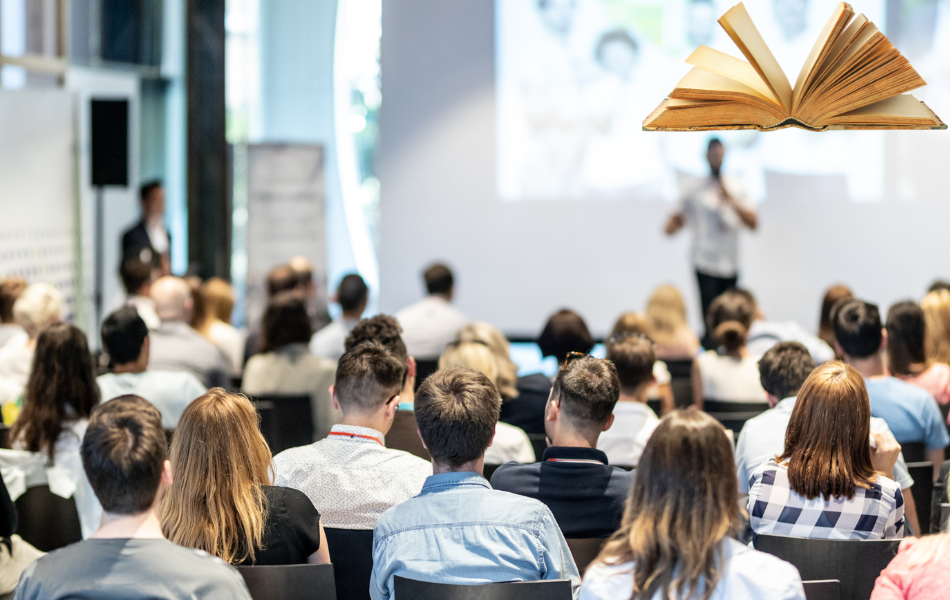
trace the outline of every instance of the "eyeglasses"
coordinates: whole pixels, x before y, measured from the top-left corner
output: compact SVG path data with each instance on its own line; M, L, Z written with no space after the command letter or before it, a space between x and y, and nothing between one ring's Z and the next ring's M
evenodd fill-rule
M401 392L396 394L395 394L388 399L385 403L385 406L387 406L400 396Z
M622 332L613 336L607 340L607 345L614 345L623 342L623 341L631 338L638 339L642 339L648 341L652 346L656 347L656 342L651 338L643 333L635 332Z

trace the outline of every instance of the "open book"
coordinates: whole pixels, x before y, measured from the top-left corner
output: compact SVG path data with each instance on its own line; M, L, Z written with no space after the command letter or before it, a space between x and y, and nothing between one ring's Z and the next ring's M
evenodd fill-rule
M772 130L793 126L815 131L831 129L947 129L945 125L925 104L904 93L927 84L883 33L863 15L855 16L851 6L843 2L838 5L809 54L793 88L741 2L719 19L720 24L739 48L748 62L704 46L695 50L685 62L694 66L643 124L645 130L674 131L721 129L747 129Z

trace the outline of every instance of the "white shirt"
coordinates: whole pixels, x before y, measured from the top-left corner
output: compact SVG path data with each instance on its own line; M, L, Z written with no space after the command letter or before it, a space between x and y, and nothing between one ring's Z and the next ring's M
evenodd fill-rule
M468 322L467 318L442 296L430 295L417 303L403 309L396 314L396 318L403 330L402 337L409 355L421 359L436 359L444 352L446 346Z
M722 540L724 565L722 569L722 576L709 600L806 600L799 571L790 564L776 557L752 549L731 538ZM618 565L607 565L599 562L592 565L585 574L578 600L613 600L631 598L633 590L632 562ZM652 600L662 600L659 591Z
M719 354L714 350L707 350L696 357L696 362L702 381L703 398L713 400L727 402L765 402L767 397L761 385L758 367L759 355L747 354L743 359Z
M19 325L8 323L2 323L0 326L0 349L12 340L19 338L29 338L25 331Z
M794 322L781 322L757 320L752 323L748 336L746 346L749 353L761 356L779 342L792 341L801 343L808 350L816 364L820 364L834 360L835 356L834 350L824 341Z
M107 373L96 378L100 391L101 401L105 402L123 395L132 394L140 396L152 403L162 414L163 429L175 429L183 411L192 401L203 394L208 390L193 374L186 372L146 371L139 373Z
M613 413L614 421L610 429L601 433L598 441L597 448L606 454L611 465L636 466L642 454L646 441L637 436L645 426L652 425L651 431L659 423L659 419L651 408L644 403L625 401L616 403Z
M236 328L230 324L219 320L214 320L211 324L208 331L208 336L226 355L230 363L232 376L239 376L243 370L245 342L244 335Z
M145 227L152 249L159 254L165 254L169 252L170 248L170 242L167 230L162 219L160 219L151 224L147 219L145 222Z
M311 339L309 346L310 350L314 355L323 357L338 361L340 357L344 354L345 346L345 340L353 328L358 324L359 320L338 318L314 334Z
M432 467L429 462L403 451L386 448L383 434L375 429L335 424L329 437L309 445L285 450L274 458L274 485L294 488L305 493L320 512L323 527L360 530L372 530L379 516L388 509L417 495L432 472Z
M30 340L27 334L16 336L0 349L0 376L17 385L25 386L30 376L35 348L29 345Z
M739 232L743 225L736 211L720 199L719 184L709 175L696 187L683 196L680 202L680 211L693 231L693 244L692 257L695 268L705 274L722 277L731 277L738 273L738 242ZM722 185L741 207L751 208L745 189L740 180L734 177L722 176Z
M495 434L492 445L486 451L484 459L485 464L502 464L513 461L519 463L528 464L536 462L535 454L529 438L521 428L499 421L496 425Z

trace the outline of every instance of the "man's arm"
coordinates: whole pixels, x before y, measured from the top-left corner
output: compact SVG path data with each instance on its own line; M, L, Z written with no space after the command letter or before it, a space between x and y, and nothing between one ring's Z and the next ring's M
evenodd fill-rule
M665 233L669 236L671 236L678 232L685 224L685 217L682 211L675 213L669 217L665 227Z
M544 513L542 517L542 561L545 567L545 572L541 574L541 579L545 580L558 579L569 579L571 582L574 598L578 597L581 579L569 547L552 513L548 508L544 506Z
M721 196L726 204L732 208L743 224L748 228L753 231L757 229L757 213L755 210L745 206L741 203L731 194L726 190L725 186L720 183Z
M925 454L925 459L933 463L933 481L936 482L940 475L940 470L944 457L944 449L935 449L933 450L927 450Z

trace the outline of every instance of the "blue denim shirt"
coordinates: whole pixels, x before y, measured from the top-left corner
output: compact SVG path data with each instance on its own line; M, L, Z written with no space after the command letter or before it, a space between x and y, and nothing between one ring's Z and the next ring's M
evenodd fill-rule
M419 496L389 509L380 517L375 527L373 552L374 564L369 593L373 600L387 600L393 597L393 578L397 575L412 579L442 583L465 584L556 579L571 579L576 598L580 582L580 576L565 540L550 510L540 501L492 489L487 480L475 472L455 472L429 476Z

